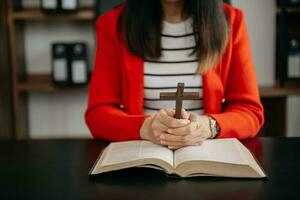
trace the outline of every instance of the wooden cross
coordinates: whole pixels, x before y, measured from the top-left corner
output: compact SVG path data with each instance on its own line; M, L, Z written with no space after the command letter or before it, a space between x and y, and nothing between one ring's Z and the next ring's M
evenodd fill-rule
M177 88L177 92L173 93L160 93L160 99L163 100L176 100L175 113L175 117L176 119L180 119L181 117L182 105L182 101L185 100L196 100L200 98L198 92L184 92L184 83L178 83Z

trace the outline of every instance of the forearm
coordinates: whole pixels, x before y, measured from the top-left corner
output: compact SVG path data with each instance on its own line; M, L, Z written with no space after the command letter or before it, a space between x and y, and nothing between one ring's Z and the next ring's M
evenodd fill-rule
M144 115L130 115L126 113L122 110L113 105L101 105L87 110L85 117L86 122L91 132L94 137L110 141L119 141L136 140L140 139L140 129L144 121L148 116Z
M259 130L262 126L264 122L263 109L262 105L252 106L239 105L233 105L226 108L223 113L217 114L207 114L216 120L220 128L220 133L218 134L218 138L228 138L232 137L236 138L240 140L256 136Z

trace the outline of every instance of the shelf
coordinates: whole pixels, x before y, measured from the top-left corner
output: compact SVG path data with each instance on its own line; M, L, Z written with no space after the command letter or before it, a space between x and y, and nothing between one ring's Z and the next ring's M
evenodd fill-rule
M40 92L38 91L45 92L54 92L56 89L51 80L51 76L46 74L37 74L35 75L28 75L27 80L23 82L19 82L18 86L18 90L22 92L31 91Z
M300 7L288 7L285 9L287 13L300 13ZM277 8L277 14L281 14L283 11L283 9L281 8Z
M43 13L40 9L36 8L27 8L27 9L20 11L16 11L11 14L12 18L15 20L52 20L56 19L65 20L92 20L95 18L95 14L93 10L91 9L83 9L78 11L74 13L69 13L51 14Z
M260 92L260 96L263 98L280 97L285 97L293 95L300 95L300 86L285 86L281 87L273 86L264 86L266 87L261 87L259 88Z
M23 82L19 82L18 86L18 90L21 92L53 92L65 89L86 88L87 88L87 86L63 87L60 88L55 86L52 82L51 77L49 74L36 74L32 75L27 75L27 80ZM259 87L260 95L263 98L278 97L284 97L292 95L300 95L300 86L286 86L282 87L272 86L262 86L264 87Z
M86 85L78 86L58 87L57 87L52 83L51 76L48 74L36 74L32 75L29 75L27 76L27 80L23 82L19 82L18 84L18 88L19 92L55 92L63 90L88 88L87 87Z

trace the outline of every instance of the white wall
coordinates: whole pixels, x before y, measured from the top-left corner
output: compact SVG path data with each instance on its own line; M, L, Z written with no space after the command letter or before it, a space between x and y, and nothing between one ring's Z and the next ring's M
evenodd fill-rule
M54 93L34 93L30 94L29 98L29 102L30 138L46 138L50 137L53 138L86 138L90 137L89 132L85 125L83 118L87 100L87 89L71 90L73 89Z
M273 85L275 82L275 49L276 17L276 4L275 0L232 0L233 6L237 7L243 10L245 15L252 48L252 52L254 59L255 68L257 73L257 78L260 85Z
M245 13L251 42L255 65L258 81L260 85L273 85L275 82L275 36L276 32L275 28L276 12L276 0L232 0L234 6L242 9ZM287 112L287 136L300 136L300 97L298 96L288 97Z
M89 132L85 125L83 118L83 113L86 105L87 95L87 90L65 90L67 91L49 94L45 93L31 93L29 96L29 110L30 134L32 138L49 137L89 137ZM275 14L276 10L275 5L275 0L232 0L234 6L241 8L245 14L249 32L257 75L258 81L260 85L273 85L275 81ZM80 40L87 41L90 47L90 63L93 64L94 37L92 25L85 22L76 23L54 22L30 22L26 24L25 35L26 54L28 70L29 73L50 73L50 44L56 40ZM291 97L288 101L288 135L293 136L300 133L300 99L299 97ZM24 6L31 7L38 6L39 0L23 0ZM85 6L91 6L93 0L81 0L80 3Z
M288 98L287 117L287 132L289 137L299 137L300 135L300 97L298 96L292 96Z

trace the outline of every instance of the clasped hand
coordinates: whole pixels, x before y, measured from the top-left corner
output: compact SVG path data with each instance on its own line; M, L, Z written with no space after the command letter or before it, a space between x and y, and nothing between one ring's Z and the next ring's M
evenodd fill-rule
M140 134L141 138L145 140L149 140L157 144L163 145L171 149L178 149L185 146L193 146L202 144L203 141L211 137L211 132L209 126L209 121L208 117L204 115L200 116L194 113L187 113L184 109L182 112L182 119L178 119L174 118L175 113L175 109L162 109L157 113L153 116L150 117L145 120L140 130Z

